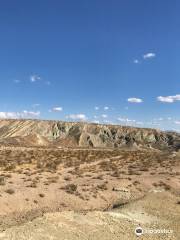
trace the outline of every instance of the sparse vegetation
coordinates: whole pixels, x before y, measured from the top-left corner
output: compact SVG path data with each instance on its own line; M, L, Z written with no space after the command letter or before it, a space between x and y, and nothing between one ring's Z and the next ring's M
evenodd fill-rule
M42 198L46 197L45 196L45 194L41 193L38 195Z
M1 187L3 185L5 185L5 177L4 176L0 176L0 183Z
M77 189L77 185L73 184L68 184L61 189L64 189L67 193L71 194L74 194L75 193Z
M140 151L131 151L115 149L76 149L68 149L68 150L52 148L33 148L22 155L17 149L9 150L8 154L4 149L4 153L0 152L0 169L1 173L0 178L0 190L12 194L11 198L15 199L18 194L13 195L16 190L18 184L18 192L22 190L28 193L23 199L23 205L30 207L34 203L33 207L40 208L45 203L49 204L49 200L51 197L56 201L62 209L67 208L68 210L71 205L71 201L76 201L77 206L81 209L81 203L84 208L83 200L88 207L96 208L96 202L101 206L105 203L104 209L123 207L128 201L135 199L138 195L142 196L145 191L154 190L153 186L162 188L166 190L171 190L172 179L179 178L178 169L174 169L174 165L179 163L177 159L167 161L167 156L160 152ZM8 162L2 156L3 154L8 155ZM63 202L68 196L68 203ZM63 193L65 197L60 198ZM13 163L13 168L9 167ZM146 185L148 189L143 189ZM179 201L174 203L180 204ZM4 169L12 169L8 171ZM33 195L29 195L28 191ZM9 189L14 190L9 192ZM3 195L0 199L3 199Z
M5 192L9 194L14 194L15 192L15 190L13 189L6 189Z

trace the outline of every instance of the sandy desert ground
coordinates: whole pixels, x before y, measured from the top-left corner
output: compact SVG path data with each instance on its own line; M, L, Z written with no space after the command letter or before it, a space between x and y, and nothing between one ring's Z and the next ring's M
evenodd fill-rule
M135 228L141 226L144 231L162 229L170 231L169 233L144 233L139 239L180 239L180 229L179 231L180 220L180 152L164 151L149 149L140 150L104 149L59 148L35 147L19 147L1 146L0 151L0 239L6 240L27 239L25 240L36 239L72 240L111 239L137 239L135 232Z

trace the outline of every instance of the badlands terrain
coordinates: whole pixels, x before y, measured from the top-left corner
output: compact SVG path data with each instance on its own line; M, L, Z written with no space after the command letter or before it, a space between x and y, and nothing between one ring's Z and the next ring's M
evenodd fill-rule
M159 130L117 126L111 125L102 125L83 123L74 123L55 121L25 120L0 120L0 239L7 240L42 240L46 239L57 240L101 240L120 239L124 240L143 239L180 239L180 134L173 132L163 132ZM134 230L140 226L145 232L137 238ZM162 231L161 233L152 232L157 230Z

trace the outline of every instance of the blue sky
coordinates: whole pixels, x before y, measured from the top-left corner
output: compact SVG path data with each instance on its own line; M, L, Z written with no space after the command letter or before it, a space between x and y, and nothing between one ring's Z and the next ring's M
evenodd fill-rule
M0 103L0 118L12 118L16 117L31 118L54 119L73 121L83 120L100 123L109 123L180 130L180 116L179 112L180 102L180 20L179 16L180 4L179 0L160 0L156 1L134 0L37 0L26 1L22 0L8 0L0 2L0 82L1 86Z

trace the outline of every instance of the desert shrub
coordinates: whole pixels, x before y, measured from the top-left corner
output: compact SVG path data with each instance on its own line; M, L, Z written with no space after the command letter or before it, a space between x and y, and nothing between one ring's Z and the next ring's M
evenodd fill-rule
M141 183L140 182L136 180L136 181L133 182L133 185L137 185Z
M138 170L141 171L148 171L148 168L144 167L142 167Z
M160 183L153 183L153 186L158 187L162 187L166 190L170 190L171 188L171 186L167 184L162 181L158 182Z
M127 203L124 203L121 199L117 199L119 200L115 200L117 201L113 203L112 208L113 209L119 208L125 205Z
M15 164L11 163L12 164L8 164L4 169L6 171L10 171L15 169L16 168Z
M37 187L37 183L35 182L33 182L28 185L26 187L36 188Z
M0 176L0 185L5 185L5 177L4 176Z
M101 184L97 185L97 188L101 190L107 190L107 186L106 183Z
M70 194L74 194L75 193L77 189L77 185L73 184L68 184L62 188L66 191L66 192Z
M93 176L92 179L96 179L103 180L103 175L101 174L102 175Z
M49 162L48 161L45 165L45 169L46 168L53 170L56 170L57 168L57 164L53 161Z
M85 177L91 177L93 175L89 174L85 174Z
M47 180L48 178L48 183L57 183L57 182L59 178L59 176L54 176L52 177L48 177Z
M11 178L13 176L10 174L5 174L4 176L8 178Z
M110 175L113 177L119 177L119 175L120 175L118 171L117 170L115 171Z
M66 181L70 181L72 179L68 176L65 176L64 179Z
M12 189L8 189L4 191L9 194L14 194L16 192Z
M44 182L44 185L49 185L49 182Z
M20 174L24 171L22 169L18 169L16 172Z
M42 161L38 161L36 165L37 168L43 168L44 167L44 163Z
M38 195L42 198L45 197L45 194L41 193Z

